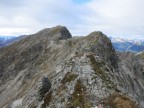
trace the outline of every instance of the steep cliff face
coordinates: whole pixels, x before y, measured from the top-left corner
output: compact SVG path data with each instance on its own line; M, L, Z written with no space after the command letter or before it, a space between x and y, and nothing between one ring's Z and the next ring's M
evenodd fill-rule
M85 108L90 108L98 106L120 108L118 107L131 108L135 108L139 107L143 108L144 96L141 95L144 89L142 84L144 84L141 70L135 62L130 65L135 69L132 71L128 64L127 65L119 53L119 58L112 46L110 39L105 36L102 32L94 32L85 37L72 37L66 27L60 26L49 28L50 29L45 29L35 34L29 36L7 47L0 50L0 85L1 83L0 92L0 107L5 108L10 108L8 107L17 108L78 108L76 107ZM142 61L140 67L144 66ZM134 78L137 76L141 76L136 79ZM126 57L129 61L128 57Z
M139 57L139 55L132 53L120 53L118 54L120 59L119 66L119 73L118 73L120 77L119 76L119 80L121 80L122 87L125 89L125 92L134 98L135 98L135 100L139 101L142 107L144 107L144 94L143 96L144 90L144 79L143 81L144 77L144 61L143 59Z

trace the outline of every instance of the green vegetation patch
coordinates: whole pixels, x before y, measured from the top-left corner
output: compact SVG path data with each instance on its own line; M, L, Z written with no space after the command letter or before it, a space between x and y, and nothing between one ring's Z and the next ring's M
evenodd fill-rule
M105 76L103 70L101 69L102 65L102 64L96 61L94 55L90 54L92 55L87 55L87 56L90 60L92 67L96 74L101 75L104 77Z
M91 108L92 106L90 102L86 99L86 88L82 83L80 80L78 80L76 85L75 86L74 93L73 91L72 98L72 103L71 101L72 105L71 108L78 108L76 107L83 108Z
M144 59L144 53L143 53L139 55L142 57L140 58Z
M61 83L65 84L65 83L73 81L78 77L78 74L76 74L72 72L67 72L63 79L62 79Z
M44 99L44 102L41 107L42 108L46 108L46 106L48 106L52 99L52 91L51 91L45 95L43 101Z
M134 101L131 100L133 99L131 99L125 95L120 94L116 93L115 93L113 94L112 94L103 100L101 104L105 105L104 106L104 107L117 108L138 108L138 107Z
M95 55L90 54L92 55L88 55L86 56L90 59L91 65L92 67L95 72L96 75L100 77L101 77L101 78L109 90L110 89L115 89L115 84L113 83L105 72L107 70L103 70L102 68L105 63L103 62L97 62L94 56ZM94 77L96 77L95 75ZM93 77L92 79L94 79Z
M32 108L36 108L36 105L35 107L34 103L30 106L28 107Z

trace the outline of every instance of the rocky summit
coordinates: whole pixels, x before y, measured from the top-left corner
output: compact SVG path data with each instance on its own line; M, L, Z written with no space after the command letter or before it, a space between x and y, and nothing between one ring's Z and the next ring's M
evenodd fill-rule
M27 36L24 38L6 47L0 49L0 108L144 108L144 60L140 56L133 53L119 53L115 51L109 38L101 32L97 31L93 32L86 36L82 37L72 37L72 36L67 28L62 26L55 26L57 27L49 28L45 29L35 34Z

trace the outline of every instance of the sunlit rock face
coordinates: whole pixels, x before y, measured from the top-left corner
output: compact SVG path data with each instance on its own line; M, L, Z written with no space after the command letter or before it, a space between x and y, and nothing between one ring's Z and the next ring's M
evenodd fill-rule
M72 37L70 33L66 27L60 26L45 29L35 34L31 35L0 50L0 85L1 83L0 92L0 107L5 108L10 108L8 107L17 108L90 108L103 107L105 108L110 107L119 108L120 106L124 108L143 108L144 104L144 98L143 94L144 90L143 69L144 65L142 59L132 54L121 54L123 53L116 54L114 49L109 38L100 31L90 33L88 36L82 37ZM134 60L130 58L134 56Z

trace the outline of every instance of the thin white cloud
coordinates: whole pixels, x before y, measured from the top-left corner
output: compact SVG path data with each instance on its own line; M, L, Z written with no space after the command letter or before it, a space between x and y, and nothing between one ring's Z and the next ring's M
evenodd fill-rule
M88 4L88 7L93 11L93 15L92 18L100 19L100 22L102 22L103 28L99 27L100 30L104 31L109 34L116 35L136 35L137 33L141 33L142 36L144 32L141 31L140 28L141 30L143 25L144 27L143 19L144 21L144 10L143 12L144 8L142 5L144 2L143 0L94 0ZM94 21L93 20L93 24L95 24L98 22Z
M75 35L86 35L91 32L94 31L102 31L108 35L117 36L139 36L144 34L143 27L144 29L144 21L143 23L144 17L144 6L143 8L144 1L142 0L91 0L84 3L77 3L72 0L63 0L59 1L55 0L22 0L24 1L13 0L13 4L12 5L9 1L11 0L3 0L3 1L0 8L0 26L1 32L4 28L6 32L13 33L13 30L10 30L10 28L17 29L18 27L20 32L26 32L26 28L28 34L31 33L37 32L37 31L46 27L50 27L58 25L63 25L68 27L74 36Z
M17 36L19 33L19 35L23 35L29 33L30 32L29 29L25 28L1 28L0 30L0 34L3 36Z

